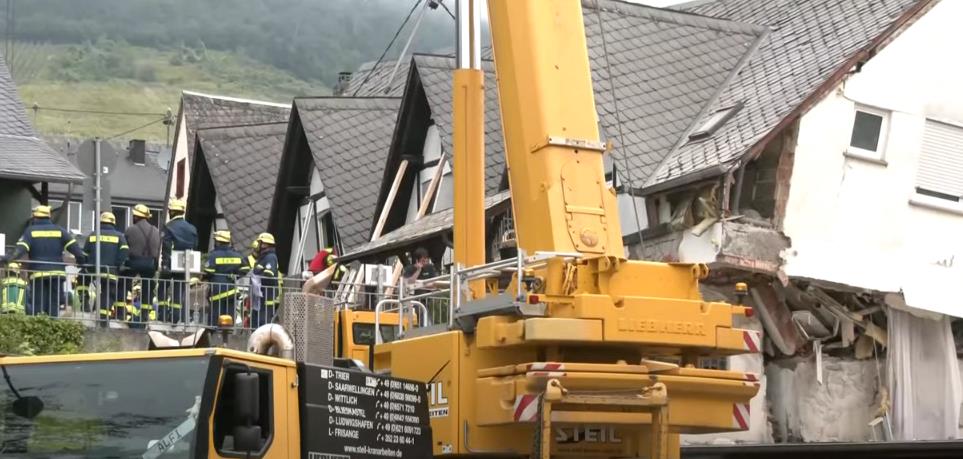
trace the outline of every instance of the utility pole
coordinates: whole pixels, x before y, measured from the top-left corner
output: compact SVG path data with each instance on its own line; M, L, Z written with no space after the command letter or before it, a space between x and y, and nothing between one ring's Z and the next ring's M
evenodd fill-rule
M95 145L95 211L94 219L95 238L95 278L98 308L96 308L99 318L100 310L99 312L100 297L104 292L100 291L101 279L101 228L99 222L99 216L101 212L102 202L102 172L101 149L101 139L98 137L94 139Z

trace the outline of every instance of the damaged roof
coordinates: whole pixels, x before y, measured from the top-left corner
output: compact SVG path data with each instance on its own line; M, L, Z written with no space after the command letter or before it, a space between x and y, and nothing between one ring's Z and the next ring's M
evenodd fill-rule
M260 232L266 231L277 180L280 161L287 129L287 122L197 129L197 140L202 158L205 163L223 214L237 247L250 243ZM208 198L191 193L188 198L192 201ZM199 173L202 168L192 168L192 173Z
M320 97L295 99L294 106L303 129L327 196L331 204L331 213L343 248L348 251L370 240L372 222L375 217L378 194L401 100L397 98L358 98Z
M408 247L416 243L439 235L453 228L454 216L452 207L444 210L431 214L384 235L377 240L360 245L340 258L345 262L385 253L398 248ZM490 216L507 208L510 203L510 194L508 190L486 197L485 202L486 215Z
M863 50L875 47L891 34L898 31L903 22L931 1L927 0L718 0L681 6L686 12L767 26L770 31L746 64L731 82L725 86L708 113L738 104L744 106L708 139L690 142L671 153L647 182L647 187L732 163L753 149L761 147L765 138L776 130L782 121L804 109L808 98L820 96L820 88L828 81L843 77Z
M19 96L15 85L4 60L0 57L0 178L31 182L39 182L82 183L86 176L66 158L56 152L38 137L27 117L24 106Z

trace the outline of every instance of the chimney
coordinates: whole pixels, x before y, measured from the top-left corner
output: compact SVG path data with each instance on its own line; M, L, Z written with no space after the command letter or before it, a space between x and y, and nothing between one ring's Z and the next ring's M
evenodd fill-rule
M349 86L352 76L352 72L339 72L337 82L333 90L334 96L343 96L347 90Z
M135 165L144 166L146 165L146 160L145 155L146 147L145 140L136 139L130 141L128 149L130 159Z

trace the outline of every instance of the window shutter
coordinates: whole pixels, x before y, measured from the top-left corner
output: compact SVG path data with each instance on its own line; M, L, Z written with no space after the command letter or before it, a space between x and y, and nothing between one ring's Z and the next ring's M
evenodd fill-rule
M926 121L917 179L917 186L924 189L956 197L963 196L963 128L931 120Z

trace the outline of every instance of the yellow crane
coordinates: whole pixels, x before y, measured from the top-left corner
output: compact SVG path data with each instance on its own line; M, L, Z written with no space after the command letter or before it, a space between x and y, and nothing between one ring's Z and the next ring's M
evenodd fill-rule
M517 259L485 263L483 198L484 130L484 85L479 40L481 0L459 0L457 67L454 76L454 266L450 279L451 319L445 326L414 329L399 340L376 346L373 369L428 383L434 455L537 457L679 457L678 434L745 430L748 426L749 402L759 389L755 374L696 368L700 357L759 352L760 335L732 326L735 317L751 315L751 308L702 300L697 283L709 273L706 265L655 263L625 259L615 192L606 183L602 158L610 148L600 140L580 0L487 0L519 255ZM512 272L509 287L499 290L493 279ZM676 364L653 359L667 356L677 358Z

